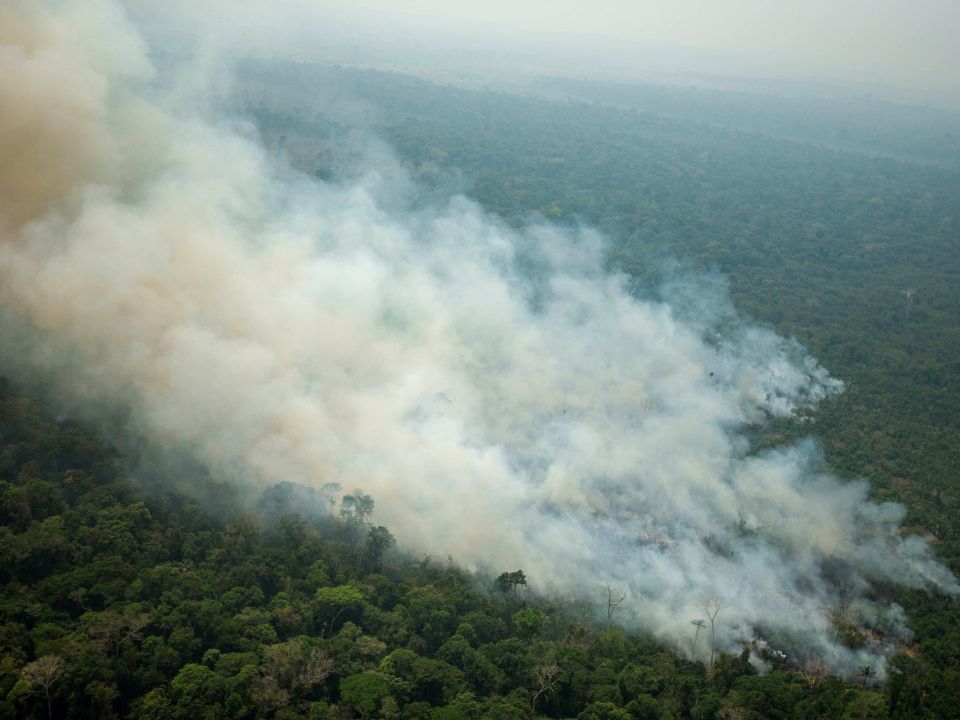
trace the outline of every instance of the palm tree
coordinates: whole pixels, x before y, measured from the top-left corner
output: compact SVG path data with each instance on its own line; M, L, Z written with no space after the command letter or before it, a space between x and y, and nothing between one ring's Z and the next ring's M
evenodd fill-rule
M860 667L859 671L858 676L863 678L863 687L865 688L869 679L875 675L874 671L871 665L865 665Z

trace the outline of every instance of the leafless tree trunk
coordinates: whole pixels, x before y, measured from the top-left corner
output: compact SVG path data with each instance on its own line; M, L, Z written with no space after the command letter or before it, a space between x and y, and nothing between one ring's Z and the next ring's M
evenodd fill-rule
M21 671L21 678L27 682L33 692L42 692L45 697L48 711L48 718L52 718L52 709L51 688L60 678L64 671L64 663L61 657L53 655L46 655L27 665Z
M622 604L626 597L626 592L623 593L619 599L614 600L613 592L610 586L606 586L608 597L607 619L609 624L611 620L613 612Z
M702 630L705 626L705 621L699 618L691 621L691 622L696 628L695 635L691 657L691 660L695 661L696 651L699 635Z
M556 679L560 669L557 665L553 665L541 666L537 668L537 688L532 694L532 709L535 710L536 703L539 698L549 692L554 691Z
M704 608L710 622L711 628L711 642L710 667L712 667L714 662L716 649L715 620L717 616L723 607L722 602L719 598L712 598L705 603Z
M806 683L811 691L815 690L823 680L829 674L823 664L819 663L809 663L798 673Z

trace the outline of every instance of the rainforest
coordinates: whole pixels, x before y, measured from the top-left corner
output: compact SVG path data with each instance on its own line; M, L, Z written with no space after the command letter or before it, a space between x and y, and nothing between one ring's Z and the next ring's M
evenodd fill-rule
M695 74L669 53L655 63L628 38L473 24L448 9L338 11L334 3L284 2L162 6L139 0L14 0L0 8L0 662L0 718L288 718L673 720L956 718L960 704L960 295L960 106L944 87L870 84L757 75L721 52ZM749 49L755 11L739 30L716 26ZM896 72L862 37L863 61ZM916 17L948 22L929 1ZM600 15L637 19L614 1ZM883 29L883 9L864 32Z

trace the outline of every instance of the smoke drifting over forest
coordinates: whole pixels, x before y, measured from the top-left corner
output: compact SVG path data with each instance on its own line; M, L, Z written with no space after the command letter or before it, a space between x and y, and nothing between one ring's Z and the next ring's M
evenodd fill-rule
M828 473L813 442L752 455L744 435L746 425L807 408L843 388L800 347L766 330L741 323L713 283L679 282L657 303L631 298L624 279L603 270L603 238L541 224L516 233L461 196L425 210L412 201L413 187L389 155L371 152L369 167L354 183L323 183L299 176L265 153L243 121L190 110L189 91L171 92L151 67L145 46L119 6L105 0L49 4L14 0L0 7L0 149L0 284L4 361L54 374L72 400L129 405L138 430L188 450L222 477L259 488L283 481L360 487L377 500L377 516L409 550L451 556L466 566L494 572L522 567L538 591L600 599L605 584L629 593L621 616L688 651L694 633L690 622L718 603L717 645L734 650L740 640L762 637L776 647L846 669L881 661L881 645L854 650L838 646L830 617L842 601L851 619L883 631L891 644L902 630L899 608L869 599L876 580L957 593L958 585L921 538L900 535L901 506L869 502L864 482L840 482Z

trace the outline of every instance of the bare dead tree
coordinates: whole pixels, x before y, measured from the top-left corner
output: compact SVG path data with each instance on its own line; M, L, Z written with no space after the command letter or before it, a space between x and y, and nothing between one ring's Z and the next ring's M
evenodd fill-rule
M309 653L304 664L297 675L296 684L297 688L304 688L308 689L324 680L332 673L334 665L332 659L318 648L313 648Z
M828 675L827 668L820 662L815 663L808 663L798 672L801 677L808 686L811 691L815 690Z
M537 685L536 689L532 694L531 706L534 711L536 703L539 698L555 690L555 686L560 669L556 664L538 666L536 670L536 679Z
M255 678L251 686L250 695L253 701L261 711L269 713L287 705L290 701L290 693L279 685L278 680L269 674Z
M70 593L68 597L78 603L84 612L88 612L91 610L87 606L85 601L87 590L81 587Z
M261 676L255 683L257 702L266 710L292 704L294 708L298 707L304 693L325 680L333 672L333 660L319 648L310 648L303 639L295 639L265 647L264 660L259 669Z
M44 695L47 704L48 718L52 718L52 710L51 689L64 673L64 662L60 656L52 655L46 655L24 666L21 672L21 677L28 685L31 693L39 693Z
M917 293L916 289L910 288L902 292L902 293L905 298L906 302L906 315L909 319L914 299Z
M704 604L704 609L710 622L711 630L711 642L710 665L712 667L715 659L716 643L716 636L715 632L716 628L715 621L718 614L723 608L722 602L718 597L713 597Z
M608 584L606 588L608 596L607 618L608 623L611 621L613 613L625 600L627 593L625 592L617 599L615 601L613 590Z
M699 618L691 621L691 622L696 628L691 657L691 660L695 660L696 652L698 641L699 635L706 623L703 619Z
M93 626L89 629L88 634L100 647L105 654L112 654L115 658L126 644L139 642L142 638L142 630L149 625L150 617L147 613L132 612L125 609L121 612L109 610L97 614Z

